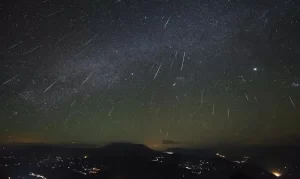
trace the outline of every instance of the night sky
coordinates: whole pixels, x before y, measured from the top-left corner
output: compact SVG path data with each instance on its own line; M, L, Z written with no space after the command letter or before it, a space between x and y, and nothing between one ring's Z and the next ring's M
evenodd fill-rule
M300 2L289 0L216 0L88 0L32 0L28 1L10 0L0 4L0 141L6 143L76 143L99 144L110 142L125 141L144 144L154 148L175 146L200 147L228 145L277 144L281 143L298 144L300 136Z

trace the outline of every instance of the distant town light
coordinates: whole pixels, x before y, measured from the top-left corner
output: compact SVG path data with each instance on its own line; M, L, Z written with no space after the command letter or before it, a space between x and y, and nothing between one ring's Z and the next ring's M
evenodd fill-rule
M167 152L163 152L170 155L171 155L175 153L173 152L165 151Z
M156 158L151 161L157 162L159 160Z
M273 175L277 176L275 177L280 177L282 175L278 172L273 172Z
M225 156L218 153L216 153L216 155L222 158L225 158Z
M94 167L94 168L91 169L95 171L97 172L101 170L99 169Z
M47 178L41 175L33 173L34 172L30 172L29 175L30 176L34 176L38 178L47 179Z

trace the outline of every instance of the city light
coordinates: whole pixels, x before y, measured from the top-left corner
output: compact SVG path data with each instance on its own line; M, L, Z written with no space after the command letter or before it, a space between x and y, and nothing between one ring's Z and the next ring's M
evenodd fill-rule
M47 179L47 178L41 175L30 172L29 175L30 176L34 176L38 178Z
M175 153L173 152L165 151L167 152L163 152L170 155L171 155Z
M95 171L98 172L100 171L100 169L94 167L94 168L91 169Z
M273 172L273 175L277 176L275 177L280 177L282 175L278 172Z
M216 153L216 155L222 158L225 158L225 156L218 153Z

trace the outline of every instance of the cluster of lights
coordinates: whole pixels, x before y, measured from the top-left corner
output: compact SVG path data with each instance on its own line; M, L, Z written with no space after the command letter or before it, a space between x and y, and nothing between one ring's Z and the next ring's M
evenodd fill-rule
M84 168L84 171L86 171L86 172L80 171L73 169L73 171L79 173L83 175L87 175L87 172L90 174L95 174L99 173L100 169L95 167L90 169Z
M244 156L243 159L245 160L237 161L232 161L239 164L242 164L246 162L249 158L250 157Z
M2 156L2 158L7 159L15 159L15 157L13 156Z
M218 153L216 153L216 155L222 158L223 158L227 157Z
M100 170L100 169L93 167L95 168L91 168L93 169L88 172L91 174L97 174Z
M171 155L175 153L173 152L165 151L167 152L163 152L170 155Z
M77 159L73 158L66 158L65 162L67 162L67 165L68 169L72 170L77 173L79 173L86 176L89 175L94 176L98 174L101 170L103 166L98 167L92 166L94 167L88 167L87 165L87 161L82 159L87 159L89 155L84 155L83 157L78 157L79 161L77 162L73 161ZM29 166L30 165L36 165L37 168L44 166L53 170L59 167L63 167L64 165L64 161L62 157L58 156L50 157L50 155L46 157L36 158L33 159L33 162L28 161ZM41 174L38 174L33 172L29 172L30 179L32 177L39 179L47 179L46 177ZM14 156L0 156L0 158L2 158L6 160L11 160L15 158ZM15 166L19 166L22 164L19 162L15 162L15 163L11 165ZM0 164L0 168L2 166L8 167L10 165L8 164ZM82 169L73 169L74 167L73 168L74 165L79 167ZM160 156L159 158L160 160L164 157ZM19 159L23 159L22 157ZM7 178L10 179L10 177ZM22 177L25 178L27 177Z
M162 164L164 157L162 156L157 156L159 157L155 157L152 161L157 162L161 162Z
M203 173L205 171L207 171L216 170L211 167L213 166L208 166L210 163L204 160L200 160L198 164L193 164L190 162L186 162L183 164L179 164L179 166L191 171L193 173L199 175Z
M56 160L59 162L63 162L62 158L58 156L56 156Z
M47 178L42 175L36 174L31 172L30 171L29 176L33 176L38 178L47 179Z
M184 167L189 170L191 169L193 169L188 166Z
M300 87L300 83L294 82L291 84L291 86L296 87Z

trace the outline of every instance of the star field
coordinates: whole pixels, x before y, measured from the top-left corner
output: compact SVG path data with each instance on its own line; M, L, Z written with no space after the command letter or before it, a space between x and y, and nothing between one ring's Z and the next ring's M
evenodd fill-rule
M12 1L0 3L1 25L0 110L0 138L2 142L87 143L97 144L116 141L127 141L146 144L151 147L161 147L165 145L201 146L224 145L275 144L280 140L289 143L296 143L300 134L298 129L300 116L300 76L299 55L300 51L299 34L300 4L295 1L272 1L254 2L245 0L199 1L167 1L133 1L129 0L107 1L82 1L78 0L64 1L52 0L38 1Z

